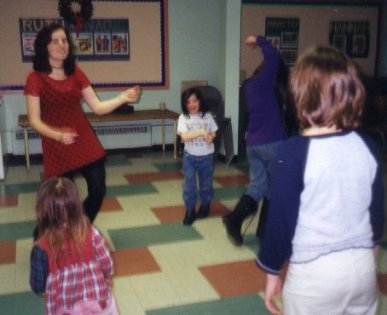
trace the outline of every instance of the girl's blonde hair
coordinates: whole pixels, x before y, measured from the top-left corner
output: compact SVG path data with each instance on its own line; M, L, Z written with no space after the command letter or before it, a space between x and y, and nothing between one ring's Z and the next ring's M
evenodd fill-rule
M70 240L74 241L78 251L82 251L79 247L85 239L90 226L89 220L84 212L77 188L71 180L63 177L53 177L43 182L39 188L37 198L36 209L39 237L45 237L54 261L58 258L60 254L64 249L65 245L65 241Z
M365 96L365 90L360 78L359 70L355 63L351 60L341 51L332 47L325 47L319 46L306 53L299 59L291 76L290 83L290 87L297 114L297 118L301 128L307 128L312 126L316 126L320 127L325 126L330 127L335 126L340 129L352 129L360 126Z

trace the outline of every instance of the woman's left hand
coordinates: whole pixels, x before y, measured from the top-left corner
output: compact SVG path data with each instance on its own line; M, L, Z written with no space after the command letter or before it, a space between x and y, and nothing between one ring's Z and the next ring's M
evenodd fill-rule
M135 86L128 89L121 93L120 97L124 100L124 104L126 102L132 103L137 101L140 95L141 91L141 90L140 86Z

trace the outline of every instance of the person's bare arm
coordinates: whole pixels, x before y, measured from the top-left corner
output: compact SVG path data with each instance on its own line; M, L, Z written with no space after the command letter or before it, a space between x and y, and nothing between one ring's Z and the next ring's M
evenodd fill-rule
M84 100L89 107L95 114L100 115L106 114L111 112L120 106L125 103L133 103L138 101L140 94L141 90L140 86L132 87L122 92L115 97L108 100L102 101L95 92L91 86L90 86L82 90L82 95Z
M27 94L26 98L28 119L31 127L42 136L55 140L67 145L74 143L76 138L78 135L75 130L66 127L60 128L46 124L45 122L41 120L40 97L28 95Z
M281 314L281 311L276 304L276 302L280 299L282 288L282 282L279 276L275 275L267 274L266 279L266 283L265 294L264 298L265 304L270 313L277 315Z

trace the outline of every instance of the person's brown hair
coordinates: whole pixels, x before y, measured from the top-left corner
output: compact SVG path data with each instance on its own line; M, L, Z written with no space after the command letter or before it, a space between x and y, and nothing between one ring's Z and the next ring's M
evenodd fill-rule
M82 203L76 186L70 179L62 177L53 177L43 182L39 188L37 196L36 210L38 225L39 237L45 237L55 262L64 248L65 243L65 239L73 239L77 247L84 241L90 226L88 219L84 213Z
M290 83L291 92L297 113L297 118L301 128L307 128L313 126L321 127L323 126L330 127L335 126L339 129L351 129L359 127L363 110L363 106L365 95L365 90L360 78L359 70L356 64L346 56L346 54L333 47L325 47L319 46L306 53L299 59L291 76Z

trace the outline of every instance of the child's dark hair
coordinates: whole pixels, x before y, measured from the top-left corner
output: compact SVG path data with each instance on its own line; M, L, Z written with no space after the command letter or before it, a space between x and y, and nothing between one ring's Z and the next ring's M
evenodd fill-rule
M299 59L291 76L290 86L297 112L297 118L302 128L307 128L313 126L326 126L330 127L335 126L340 129L351 129L359 127L361 120L365 95L365 90L360 78L359 70L356 64L341 51L335 48L319 46L306 53Z
M195 88L190 88L186 90L182 93L181 100L181 107L182 111L185 116L189 117L189 112L187 106L188 99L193 95L195 95L199 102L199 110L202 114L203 117L208 111L209 110L207 105L203 98L201 91L197 88L193 87Z
M34 47L35 53L33 59L33 69L39 72L50 73L52 72L52 68L49 62L48 46L51 42L53 33L59 30L63 30L65 32L66 36L69 46L69 52L67 57L64 61L64 70L66 75L72 75L75 71L75 62L76 58L74 52L74 46L69 33L68 29L62 25L57 23L51 23L40 30L37 35L36 39L34 43Z

